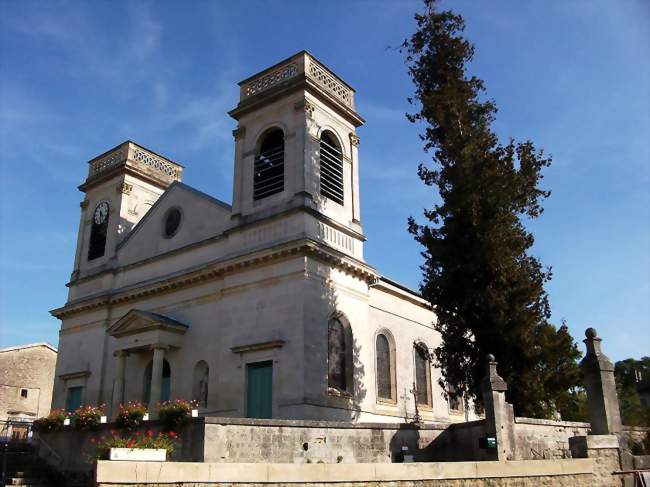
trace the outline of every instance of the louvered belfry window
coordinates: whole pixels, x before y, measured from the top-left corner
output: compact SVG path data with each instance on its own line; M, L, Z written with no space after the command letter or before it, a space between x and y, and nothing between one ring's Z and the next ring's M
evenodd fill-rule
M266 197L283 191L284 187L284 133L279 129L274 129L265 136L260 146L259 152L254 161L254 175L253 196L254 200L259 200Z
M335 137L329 132L326 131L322 133L320 141L320 194L342 205L344 204L343 162L343 156L340 145Z

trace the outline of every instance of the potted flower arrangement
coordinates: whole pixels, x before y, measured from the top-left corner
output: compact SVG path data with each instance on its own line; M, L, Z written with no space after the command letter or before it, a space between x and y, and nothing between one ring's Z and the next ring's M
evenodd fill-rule
M33 430L37 432L56 431L63 429L64 422L67 417L67 413L62 410L55 409L50 411L48 415L44 417L36 419L33 424Z
M173 452L177 443L180 439L178 435L172 431L165 433L156 433L149 429L146 433L139 431L126 435L122 435L114 429L109 436L102 436L99 438L92 438L91 442L96 445L96 459L104 459L130 461L166 461L167 455Z
M72 415L72 421L75 427L79 429L97 429L101 423L104 416L103 411L104 407L103 405L97 406L86 405L78 408Z
M180 426L188 422L193 415L193 410L196 410L197 405L195 401L189 401L182 399L176 399L173 401L167 401L160 404L158 412L158 419L164 424L166 428L172 428Z
M143 403L136 401L132 401L124 405L120 405L118 413L115 421L117 426L129 429L131 430L136 428L142 424L147 414L147 408Z

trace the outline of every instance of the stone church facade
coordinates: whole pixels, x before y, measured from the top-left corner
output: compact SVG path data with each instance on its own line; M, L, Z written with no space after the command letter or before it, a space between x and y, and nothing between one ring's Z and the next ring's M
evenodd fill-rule
M446 398L438 381L441 372L430 365L428 351L440 344L431 307L418 294L392 281L363 259L364 241L359 199L359 140L355 130L365 122L355 110L353 89L310 54L303 51L241 82L239 105L228 113L237 121L232 206L181 183L182 166L129 140L90 161L87 180L78 188L83 192L77 247L67 303L51 313L62 321L52 407L73 409L80 404L105 404L110 414L121 403L133 400L151 402L179 397L197 399L201 415L269 418L396 422L413 417L415 398L423 421L463 421L466 415Z

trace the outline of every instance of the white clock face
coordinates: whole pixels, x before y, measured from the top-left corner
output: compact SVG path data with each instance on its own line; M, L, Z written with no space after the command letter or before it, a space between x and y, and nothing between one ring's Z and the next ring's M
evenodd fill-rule
M97 205L96 210L95 208L93 219L95 224L101 224L106 221L108 216L109 208L108 202L104 201Z

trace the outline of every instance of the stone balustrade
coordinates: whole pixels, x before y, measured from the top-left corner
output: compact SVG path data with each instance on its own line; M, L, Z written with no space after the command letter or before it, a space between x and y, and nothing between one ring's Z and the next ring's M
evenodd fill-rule
M249 98L264 92L287 81L300 77L306 79L350 109L354 109L354 90L308 53L304 51L240 83L240 101L243 102Z
M88 171L87 182L97 178L117 167L124 166L136 166L145 170L148 174L161 181L167 184L177 180L180 181L183 168L182 166L164 157L154 153L130 141L127 141L108 152L90 161Z

